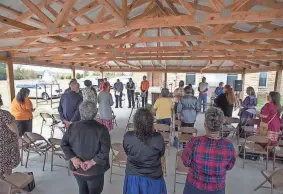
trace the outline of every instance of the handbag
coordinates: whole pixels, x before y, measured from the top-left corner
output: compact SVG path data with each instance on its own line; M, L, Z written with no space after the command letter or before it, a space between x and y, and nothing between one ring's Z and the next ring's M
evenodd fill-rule
M267 136L268 130L268 126L272 120L276 117L276 113L268 123L263 122L261 118L261 121L259 127L259 135L262 136Z
M24 188L22 189L29 192L30 192L34 190L35 188L35 182L33 172L27 172L26 174L30 175L31 177L32 175L32 181Z

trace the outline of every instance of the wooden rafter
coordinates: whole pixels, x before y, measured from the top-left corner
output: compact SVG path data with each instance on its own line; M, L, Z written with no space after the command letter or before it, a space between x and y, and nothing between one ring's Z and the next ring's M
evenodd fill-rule
M77 0L67 0L69 1L65 1L65 2L56 19L54 23L55 23L55 27L61 27L64 23L66 19L70 13L73 7Z
M125 21L125 19L121 11L117 6L114 1L110 0L97 0L101 3L100 4L107 8L108 11L119 21L125 26L127 25L127 21Z

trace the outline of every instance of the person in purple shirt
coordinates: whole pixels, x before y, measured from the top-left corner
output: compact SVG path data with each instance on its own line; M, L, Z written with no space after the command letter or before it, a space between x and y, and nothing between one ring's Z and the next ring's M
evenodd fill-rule
M79 85L77 82L72 82L70 85L71 91L63 94L61 97L58 109L59 114L61 119L66 126L68 128L71 123L74 122L80 121L79 105L80 105L83 100L83 99L82 95L79 94L80 90Z
M242 108L239 113L240 119L239 131L240 137L244 137L243 128L246 124L246 122L250 119L252 119L256 117L256 115L251 113L246 110L251 109L256 109L257 103L257 98L255 94L255 91L253 87L248 87L246 91L247 96L242 103Z

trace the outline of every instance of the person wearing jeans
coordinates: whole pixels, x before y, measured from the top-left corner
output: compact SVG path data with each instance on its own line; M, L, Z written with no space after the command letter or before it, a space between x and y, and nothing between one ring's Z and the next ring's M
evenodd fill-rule
M207 97L208 87L208 83L206 82L206 78L204 77L203 76L202 81L203 82L199 83L198 92L199 90L199 99L200 107L203 103L203 112L206 112L207 104Z
M118 108L118 104L121 109L122 107L122 103L123 87L123 83L119 81L121 80L117 79L117 81L114 85L115 95L116 100L116 104L115 108Z
M156 113L156 122L159 124L165 124L169 126L171 125L171 118L174 106L172 101L169 97L168 99L169 94L169 90L167 88L163 88L161 91L161 97L157 99L154 105L154 110Z
M148 97L149 81L145 79L147 79L147 77L145 76L143 76L143 81L141 83L141 87L140 87L142 94L141 93L142 101L142 107L145 107L147 105L148 101Z
M133 108L135 108L135 98L134 100L135 96L135 84L132 79L133 78L129 78L129 82L126 85L127 93L128 97L129 107L130 109L133 105Z

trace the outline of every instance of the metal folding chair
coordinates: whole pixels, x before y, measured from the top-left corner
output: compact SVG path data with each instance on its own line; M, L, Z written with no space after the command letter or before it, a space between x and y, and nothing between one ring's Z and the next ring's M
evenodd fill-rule
M164 139L166 146L168 149L168 153L170 156L170 145L171 147L170 143L171 145L170 134L170 126L163 124L154 124L154 128L156 131L161 133Z
M67 168L68 172L68 176L70 176L69 163L69 161L67 160L65 155L62 150L60 146L61 146L61 139L53 138L49 138L48 140L50 143L52 147L51 148L51 171L53 171L53 168L54 166ZM58 156L60 158L64 159L66 161L66 165L65 166L57 164L54 164L54 156Z
M116 173L113 172L113 168L114 166L120 168L124 168L126 167L127 159L126 153L125 153L121 143L113 143L115 144L111 144L111 152L112 150L111 159L110 174L110 178L109 182L112 183L112 175L124 176L124 175ZM116 150L117 154L115 152Z
M30 132L26 132L24 135L24 137L25 137L29 140L29 144L27 148L27 154L26 163L25 167L27 168L30 152L35 152L39 154L39 155L43 154L44 155L43 170L44 171L46 160L47 155L49 150L51 149L52 145L43 137L39 134Z
M42 119L41 130L40 135L42 135L42 132L44 125L48 126L51 130L51 137L53 137L55 128L55 124L58 124L56 123L55 122L55 121L52 115L48 113L40 113L40 115Z
M113 126L115 123L116 127L118 127L117 123L116 116L112 110L112 120Z
M273 172L266 171L262 170L261 172L264 177L266 180L262 182L259 186L254 189L254 191L256 191L261 188L270 188L270 193L273 194L274 192L274 190L281 191L282 193L283 189L283 169L279 169ZM262 186L266 183L269 183L270 185L270 187L264 186Z
M66 131L66 127L64 123L62 122L59 114L52 114L54 125L55 123L54 127L56 128L57 127L64 135Z
M254 136L250 136L245 139L245 141L242 146L243 152L243 168L245 167L245 163L247 163L246 159L246 155L257 154L261 155L266 157L266 162L265 167L267 171L268 167L268 160L269 150L269 146L271 142L266 136L260 136L256 135Z
M174 194L176 189L176 185L177 183L180 184L184 184L184 182L177 182L176 177L177 179L177 175L179 175L186 176L188 172L188 168L184 166L182 158L182 155L183 151L181 150L176 153L175 165L174 182Z
M224 124L222 129L221 131L221 135L222 137L226 137L229 136L230 133L233 132L233 137L236 133L237 137L237 143L239 143L239 132L238 132L240 120L239 118L231 117L226 117L224 120ZM236 124L238 126L234 127L236 126L232 126Z
M6 177L5 177L2 175L0 175L0 193L10 194L21 193L28 194L32 194L22 189L25 188L33 179L34 178L30 175L23 173L16 172Z
M275 166L276 160L278 160L283 161L283 140L279 140L276 145L276 146L273 147L273 171L274 171L276 167Z

